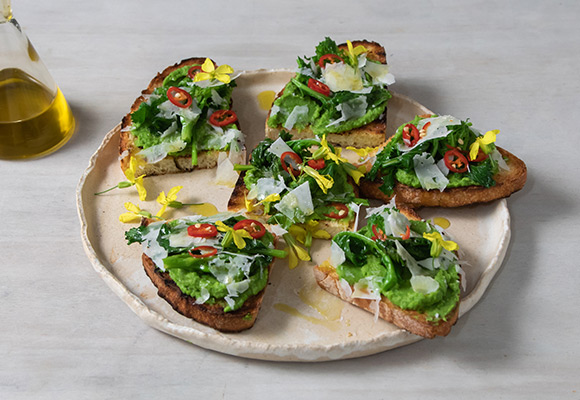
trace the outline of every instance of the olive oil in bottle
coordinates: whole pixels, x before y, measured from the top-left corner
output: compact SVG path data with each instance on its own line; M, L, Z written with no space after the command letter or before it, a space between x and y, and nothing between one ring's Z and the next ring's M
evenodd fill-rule
M0 159L17 159L39 157L55 151L68 141L74 131L74 119L67 102L59 89L52 91L31 76L21 70L13 68L9 68L0 71Z

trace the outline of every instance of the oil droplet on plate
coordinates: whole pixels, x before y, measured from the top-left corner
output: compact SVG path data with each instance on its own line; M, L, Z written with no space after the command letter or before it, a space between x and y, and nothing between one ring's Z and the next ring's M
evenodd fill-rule
M450 224L450 221L445 218L441 217L434 217L432 221L434 224L439 226L444 229L445 229L449 228Z
M275 97L275 92L271 90L267 90L262 92L257 95L259 106L262 110L269 110L271 107Z
M332 331L337 331L341 329L341 325L340 321L329 321L325 319L320 319L313 317L305 315L295 308L286 304L282 303L277 303L273 305L274 310L275 309L296 317L300 318L314 324L321 325L327 328Z
M212 216L218 213L217 209L213 204L209 203L199 203L201 204L197 204L190 206L190 209L193 213L204 216Z

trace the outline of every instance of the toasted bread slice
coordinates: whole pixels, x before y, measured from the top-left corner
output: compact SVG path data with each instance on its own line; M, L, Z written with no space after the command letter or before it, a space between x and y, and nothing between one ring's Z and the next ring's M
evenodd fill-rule
M425 190L421 188L414 188L397 182L392 195L387 195L379 189L382 183L380 178L375 181L361 180L360 191L367 198L378 199L388 203L394 195L398 205L403 205L414 208L421 207L457 207L474 204L490 202L498 199L507 197L523 188L527 178L527 169L524 162L511 153L501 148L497 147L502 156L507 159L508 170L502 170L494 176L495 185L488 188L480 186L471 186L446 189L442 191L436 190Z
M378 316L382 319L392 323L399 327L417 335L427 338L433 338L437 336L446 336L457 321L459 310L459 303L447 317L445 321L434 322L427 320L426 315L415 311L408 310L404 310L390 302L385 296L382 296L379 305ZM354 305L374 314L376 305L373 300L354 298L350 297L346 290L340 283L340 279L334 268L327 263L322 264L314 267L314 276L319 286L330 293Z
M198 65L203 64L206 58L189 58L166 68L152 79L148 86L134 102L129 113L122 119L121 128L119 150L121 167L124 172L129 167L130 157L138 153L141 149L134 142L135 136L129 131L132 124L131 114L139 109L139 105L146 100L146 96L151 94L157 87L162 86L164 80L171 72L188 65ZM219 151L199 151L197 165L192 165L191 156L173 156L169 155L159 162L143 165L140 170L140 173L150 176L191 171L195 169L210 169L217 166Z
M224 312L223 307L217 304L196 304L196 299L183 293L177 285L171 278L168 273L160 270L149 257L143 254L142 259L143 265L146 272L153 284L157 287L159 296L169 303L177 312L200 323L211 327L222 332L239 332L251 328L254 324L261 306L265 292L265 288L257 294L248 298L242 307L232 312Z
M343 282L330 262L326 261L321 264L314 267L314 276L317 283L321 288L343 300L348 302L373 314L377 314L380 318L412 333L427 338L433 338L437 336L444 336L448 335L452 327L457 322L459 311L459 302L445 318L438 321L432 321L428 319L426 314L411 310L405 310L394 304L386 296L381 296L377 311L375 301L369 299L355 298L350 295L354 292L354 288L350 285L350 290L345 287L349 283ZM399 207L399 211L411 220L419 220L421 219L412 208L403 207Z
M327 139L329 143L342 147L351 146L359 148L370 147L375 147L380 145L386 140L386 111L377 119L363 126L347 131L336 133L327 133ZM360 41L352 41L354 47L362 45L368 50L367 55L367 59L379 62L383 64L387 64L385 49L379 43L364 40ZM301 130L294 128L289 131L294 139L313 138L314 134L308 126ZM266 137L276 139L284 127L280 126L273 128L268 125L268 120L270 116L270 111L267 118L265 127ZM340 49L347 50L347 43L338 46ZM283 90L277 94L276 98L281 97Z
M244 182L245 171L239 174L240 175L233 190L228 203L228 211L233 212L245 211L246 209L245 200L248 193L248 190ZM333 236L342 231L347 230L352 230L356 229L355 225L356 219L351 221L348 223L342 222L342 220L319 220L319 228L324 230ZM245 213L253 218L258 219L264 219L269 216L263 214L263 207L258 207L255 212ZM354 184L353 187L358 197L358 187Z

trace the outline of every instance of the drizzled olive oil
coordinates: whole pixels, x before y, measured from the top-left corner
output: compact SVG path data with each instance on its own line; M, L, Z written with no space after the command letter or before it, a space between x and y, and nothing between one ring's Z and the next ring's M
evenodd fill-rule
M0 159L20 159L44 156L56 150L66 143L73 134L75 122L69 106L59 88L51 90L20 69L11 68L0 71Z

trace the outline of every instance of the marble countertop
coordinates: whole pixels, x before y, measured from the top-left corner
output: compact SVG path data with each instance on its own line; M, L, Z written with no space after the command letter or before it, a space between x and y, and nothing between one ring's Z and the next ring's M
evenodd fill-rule
M0 161L0 203L3 213L0 235L3 275L0 281L0 398L81 399L186 397L201 398L261 398L276 393L276 398L389 398L395 396L435 398L580 398L579 294L580 269L572 248L578 241L580 182L575 149L580 147L580 136L574 130L579 102L580 28L576 22L580 9L578 2L502 1L381 2L367 1L270 2L265 0L196 2L112 1L95 2L14 0L13 12L70 103L79 126L70 143L48 157L30 161ZM417 100L436 112L469 119L482 129L500 129L499 143L527 162L529 176L525 188L508 199L513 235L502 267L478 305L460 319L448 337L418 342L366 358L319 363L267 362L234 357L197 347L147 326L107 286L95 272L82 247L76 203L76 185L106 133L118 123L154 73L184 58L207 55L242 70L294 68L296 55L308 55L325 35L340 41L364 38L383 44L397 82L390 88Z

